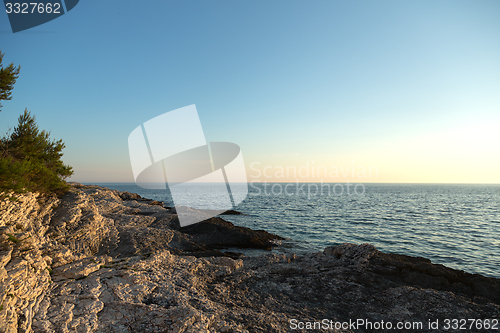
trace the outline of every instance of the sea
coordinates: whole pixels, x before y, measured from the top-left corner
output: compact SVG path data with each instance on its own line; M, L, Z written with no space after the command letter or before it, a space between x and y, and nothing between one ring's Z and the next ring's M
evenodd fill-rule
M248 196L234 208L243 215L226 215L220 216L236 225L269 232L287 238L271 251L301 253L322 250L326 247L343 243L372 243L380 251L428 258L433 262L464 271L500 278L500 185L444 184L360 184L356 187L352 184L287 183L250 183L248 187ZM164 202L165 207L174 205L168 190L144 189L133 183L101 183L97 185L121 191L137 193L143 197ZM261 251L248 250L246 254L253 255Z

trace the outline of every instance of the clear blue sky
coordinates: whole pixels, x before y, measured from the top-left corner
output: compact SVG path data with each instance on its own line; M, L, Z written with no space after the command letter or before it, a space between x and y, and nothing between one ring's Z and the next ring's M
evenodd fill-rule
M162 113L195 103L208 141L228 141L240 144L251 179L267 166L268 174L278 172L280 168L324 166L331 170L356 170L348 176L330 177L326 181L387 182L445 182L500 183L500 1L178 1L82 0L73 10L59 18L33 29L12 34L5 11L0 14L0 49L5 53L4 64L12 62L23 67L11 101L5 101L0 117L0 131L5 132L15 125L25 106L36 115L40 127L52 131L52 137L66 141L64 160L75 168L73 180L82 182L133 181L126 140L131 131L144 122ZM320 181L309 174L299 181ZM285 181L294 178L278 175L272 180ZM377 172L370 175L359 173L370 167Z

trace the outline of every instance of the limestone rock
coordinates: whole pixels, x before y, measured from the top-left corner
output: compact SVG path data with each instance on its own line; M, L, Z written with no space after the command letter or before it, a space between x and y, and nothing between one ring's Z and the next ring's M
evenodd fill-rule
M97 257L87 258L72 262L62 266L53 269L52 274L54 280L67 279L81 279L87 277L91 273L99 270L102 266L111 261L111 257L103 256Z

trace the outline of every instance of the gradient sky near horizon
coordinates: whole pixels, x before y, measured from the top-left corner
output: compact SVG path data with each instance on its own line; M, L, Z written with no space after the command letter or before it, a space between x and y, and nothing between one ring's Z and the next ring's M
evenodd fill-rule
M4 65L13 62L22 67L11 101L4 101L0 119L0 130L3 134L16 125L18 117L26 107L36 116L40 128L50 130L52 138L65 140L64 161L73 166L75 173L71 180L82 182L134 182L128 152L128 135L140 124L165 112L192 104L196 105L207 141L226 141L240 144L250 180L296 181L293 170L302 171L299 181L326 181L429 183L500 183L500 1L494 1L221 1L141 1L123 0L91 1L82 0L73 10L57 19L26 31L12 34L6 12L0 12L0 50L5 53Z

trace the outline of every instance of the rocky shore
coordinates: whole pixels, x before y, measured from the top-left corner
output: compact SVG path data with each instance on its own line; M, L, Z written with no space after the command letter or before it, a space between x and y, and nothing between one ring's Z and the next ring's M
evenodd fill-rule
M344 244L306 255L268 253L260 256L249 257L233 252L221 252L223 248L249 248L270 249L280 240L279 236L236 226L218 217L181 229L174 209L164 208L160 202L144 199L137 195L96 186L74 185L63 198L48 197L33 193L20 194L17 201L0 199L0 332L291 332L304 331L327 332L425 332L458 331L499 332L500 306L500 280L432 264L428 259L379 252L370 244ZM478 321L467 321L466 331L450 322L446 331L446 319L480 319L482 324L478 326ZM396 329L399 323L408 329Z

